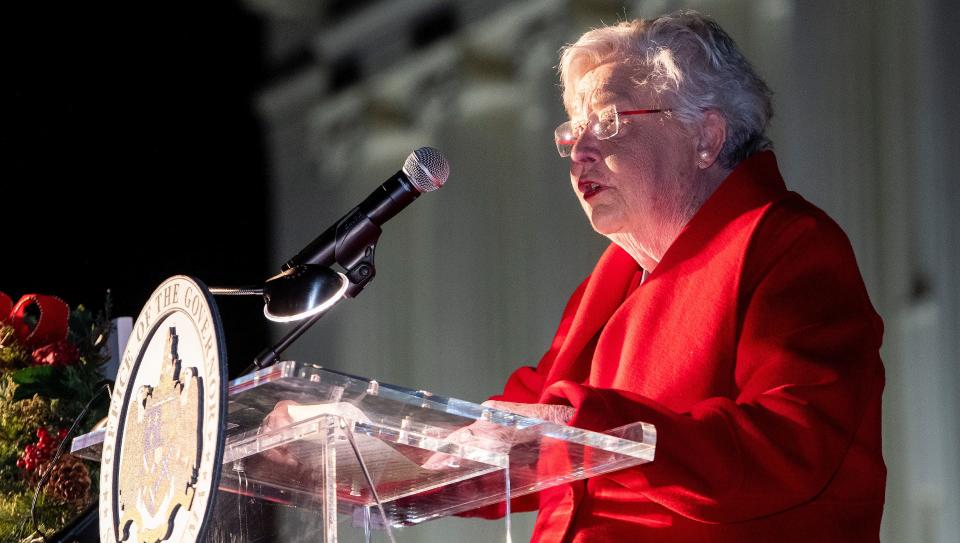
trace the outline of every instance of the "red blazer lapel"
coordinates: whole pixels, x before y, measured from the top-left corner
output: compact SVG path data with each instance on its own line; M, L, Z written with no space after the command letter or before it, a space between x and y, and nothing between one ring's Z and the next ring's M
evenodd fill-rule
M609 319L622 304L637 276L643 271L632 257L615 245L611 244L601 257L594 272L586 282L580 302L573 313L569 326L558 349L545 382L546 385L563 379L584 382L589 375L593 349L597 336Z

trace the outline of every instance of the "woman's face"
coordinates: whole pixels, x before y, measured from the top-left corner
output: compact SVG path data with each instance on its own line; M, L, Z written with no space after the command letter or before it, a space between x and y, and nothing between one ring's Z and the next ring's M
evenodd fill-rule
M621 115L619 133L610 139L600 140L587 129L572 149L570 174L573 188L594 229L605 236L627 235L656 255L656 261L673 240L702 202L696 201L699 193L695 188L697 173L697 142L688 129L668 114ZM573 121L584 119L610 105L615 105L618 111L665 108L671 106L655 102L653 93L636 92L623 67L615 63L607 63L586 72L576 84L577 97L570 113Z

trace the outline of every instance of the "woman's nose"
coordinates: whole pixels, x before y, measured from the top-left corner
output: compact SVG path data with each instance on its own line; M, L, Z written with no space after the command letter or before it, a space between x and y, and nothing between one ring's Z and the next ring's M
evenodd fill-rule
M600 160L600 154L598 146L599 141L593 133L589 130L585 130L581 136L576 141L571 149L570 156L571 161L578 163L591 163Z

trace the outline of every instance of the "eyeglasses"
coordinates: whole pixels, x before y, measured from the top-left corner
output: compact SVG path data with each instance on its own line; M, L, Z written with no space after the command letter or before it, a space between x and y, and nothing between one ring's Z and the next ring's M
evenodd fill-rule
M661 113L670 112L670 109L647 109L631 110L618 112L614 104L596 112L586 119L577 122L569 121L560 124L555 130L555 141L560 157L569 157L573 147L580 138L588 126L592 134L599 140L606 140L612 138L618 134L621 122L620 117L624 116Z

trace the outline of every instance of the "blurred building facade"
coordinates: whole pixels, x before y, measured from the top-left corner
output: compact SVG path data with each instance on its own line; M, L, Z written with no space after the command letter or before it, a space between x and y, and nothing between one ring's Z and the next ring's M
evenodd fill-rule
M268 25L268 59L279 75L257 101L270 158L271 260L278 267L398 169L411 151L426 144L440 149L449 159L452 174L443 190L426 195L386 225L377 252L378 277L361 296L340 305L291 348L288 356L360 375L479 402L498 391L515 366L535 363L549 343L568 295L589 271L607 242L592 232L569 186L566 163L555 154L551 130L564 118L555 69L558 49L592 26L691 7L714 17L734 38L775 92L772 137L787 185L830 213L850 236L871 295L886 324L885 454L889 475L882 539L887 542L946 542L960 539L960 420L960 287L954 270L960 269L959 216L951 207L960 201L952 159L957 156L958 107L951 95L960 78L946 63L957 46L958 7L947 0L907 0L897 3L766 0L639 1L626 3L597 0L388 0L374 1L244 0ZM463 540L492 540L490 526L458 520ZM446 540L443 521L419 528L423 540ZM517 521L513 536L523 541L530 527L529 515Z

